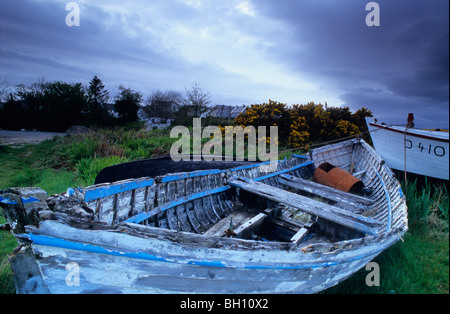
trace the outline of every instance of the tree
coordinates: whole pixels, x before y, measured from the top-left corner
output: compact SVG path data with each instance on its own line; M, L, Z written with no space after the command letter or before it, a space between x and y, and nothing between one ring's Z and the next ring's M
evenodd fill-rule
M327 107L326 112L330 113L329 114L329 118L334 121L344 120L351 121L352 117L352 114L349 107L345 106L347 107Z
M354 124L347 120L341 120L337 121L333 130L330 134L329 132L330 139L337 139L359 134L360 132L359 128Z
M365 119L367 117L373 117L373 115L372 111L368 109L363 107L355 112L352 116L352 121L360 130L363 134L363 139L368 142L371 143L371 138L369 134L368 133L368 128Z
M19 101L22 103L24 111L22 119L22 128L31 129L38 129L42 126L39 125L39 119L44 102L44 93L48 83L45 82L44 78L39 78L37 81L29 86L25 86L22 84L16 86L16 95Z
M288 141L288 145L295 148L306 147L309 140L310 133L308 131L309 127L304 116L299 116L299 110L289 110L290 118L292 122L290 126L290 131Z
M8 101L9 100L8 95L11 94L11 86L8 81L5 80L7 79L1 79L1 76L0 79L0 103L4 101Z
M25 111L22 102L14 99L12 94L10 94L10 97L6 103L5 101L3 108L0 109L0 128L3 128L11 130L19 130L23 128L22 119L24 115Z
M209 110L208 106L211 102L211 96L209 92L203 90L197 82L192 85L191 89L186 89L186 95L187 97L185 101L185 105L191 106L192 117L200 117L204 114Z
M172 90L160 91L162 90L155 90L152 94L146 101L144 106L142 108L147 116L150 118L154 117L156 118L160 118L162 123L166 123L168 119L175 119L175 114L178 110L183 104L184 100L180 92Z
M40 122L41 129L53 131L66 131L70 126L83 124L87 108L87 99L81 83L70 84L58 81L47 84L45 88L39 124Z
M129 88L126 88L120 84L119 88L120 92L116 97L115 104L115 109L119 115L119 119L120 119L122 123L134 122L138 120L137 113L139 109L142 102L142 94L134 91Z
M285 141L288 139L290 132L291 120L290 113L286 104L275 101L269 100L270 103L256 104L251 105L244 113L240 113L235 120L235 125L246 126L253 125L256 129L260 126L264 126L267 128L271 126L278 126L278 135L280 140Z
M96 76L94 76L89 85L88 90L87 110L87 114L86 121L89 125L94 124L102 126L107 125L110 118L106 105L109 98L109 94L101 80Z
M305 105L293 105L291 110L295 111L295 115L299 117L304 117L309 128L308 131L310 134L310 141L318 141L326 139L327 128L331 121L330 117L330 113L326 110L322 104L316 105L313 101Z
M351 116L352 120L352 122L362 130L367 130L367 126L365 120L366 117L373 117L373 115L372 111L368 109L363 107L364 108L359 109Z

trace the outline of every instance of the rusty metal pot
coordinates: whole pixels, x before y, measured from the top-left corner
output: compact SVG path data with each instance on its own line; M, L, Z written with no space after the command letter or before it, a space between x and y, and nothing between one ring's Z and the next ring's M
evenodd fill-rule
M360 192L363 187L362 181L345 171L340 168L333 165L327 162L320 164L316 170L313 177L314 181L318 183L326 185L345 192Z

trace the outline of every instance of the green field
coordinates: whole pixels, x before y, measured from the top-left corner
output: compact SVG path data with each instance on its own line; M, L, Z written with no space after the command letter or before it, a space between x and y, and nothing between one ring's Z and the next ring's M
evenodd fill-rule
M65 192L68 187L89 185L93 183L98 172L104 167L123 162L160 156L167 153L175 139L170 139L168 131L156 131L148 132L137 129L121 129L101 130L90 134L55 138L37 145L25 145L20 147L0 146L0 189L16 186L37 186L43 188L50 194ZM342 283L323 292L327 293L428 294L449 294L449 239L448 216L449 200L447 186L434 182L409 180L407 185L402 186L408 201L409 215L409 230L405 235L404 239L379 255L375 260L380 266L380 286L366 286L365 280L370 271L363 269ZM7 257L13 251L17 244L10 232L0 231L0 294L15 293L14 284ZM0 215L0 224L6 221Z

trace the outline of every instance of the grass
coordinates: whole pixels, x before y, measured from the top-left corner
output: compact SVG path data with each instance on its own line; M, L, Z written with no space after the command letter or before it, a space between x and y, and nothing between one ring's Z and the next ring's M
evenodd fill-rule
M0 189L11 187L15 187L38 186L46 190L49 194L60 193L64 191L70 186L76 184L76 172L66 169L60 169L46 168L38 166L40 153L37 146L27 145L26 146L15 148L4 146L0 146ZM46 153L51 155L51 152Z
M12 273L7 257L17 245L17 242L14 236L9 232L4 231L0 231L0 293L5 294L10 294L15 293L14 281L13 280ZM0 214L0 225L6 222L4 218Z
M169 137L169 132L159 130L148 132L137 129L122 129L100 130L91 134L61 137L57 137L36 145L27 145L20 147L0 146L0 189L16 186L39 186L51 194L65 192L69 187L92 185L97 174L103 167L123 162L160 156L168 152L172 143L176 140ZM426 181L422 182L410 180L403 188L408 204L409 230L405 235L404 239L382 253L374 261L380 265L380 286L369 287L364 283L368 272L364 268L340 284L322 292L326 294L349 293L377 293L422 294L449 293L449 240L448 214L449 204L447 186ZM17 245L15 238L8 232L0 231L0 294L15 293L14 284L7 257ZM279 156L280 159L291 156L293 151ZM0 215L0 224L6 221Z
M449 222L448 218L449 206L449 197L446 185L437 183L432 184L426 180L421 183L415 180L401 185L407 200L409 229L402 240L380 254L374 261L379 264L380 272L380 286L366 286L365 281L369 271L361 270L342 283L325 291L330 294L343 293L386 294L394 293L399 294L449 294Z

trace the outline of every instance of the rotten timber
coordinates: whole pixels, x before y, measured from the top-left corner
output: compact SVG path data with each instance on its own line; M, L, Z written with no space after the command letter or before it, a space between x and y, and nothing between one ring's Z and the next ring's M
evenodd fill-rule
M354 207L360 208L367 211L369 205L373 203L373 200L353 194L345 192L311 181L306 180L301 178L283 174L284 175L280 175L278 182L283 185L288 187L294 190L302 191L319 196L323 198L331 200L336 202L340 202L348 205Z
M260 196L282 204L286 204L309 214L317 216L349 228L371 235L375 235L379 233L379 229L382 224L376 220L346 211L340 208L327 204L293 193L258 182L244 178L239 177L229 179L229 184L243 190Z

